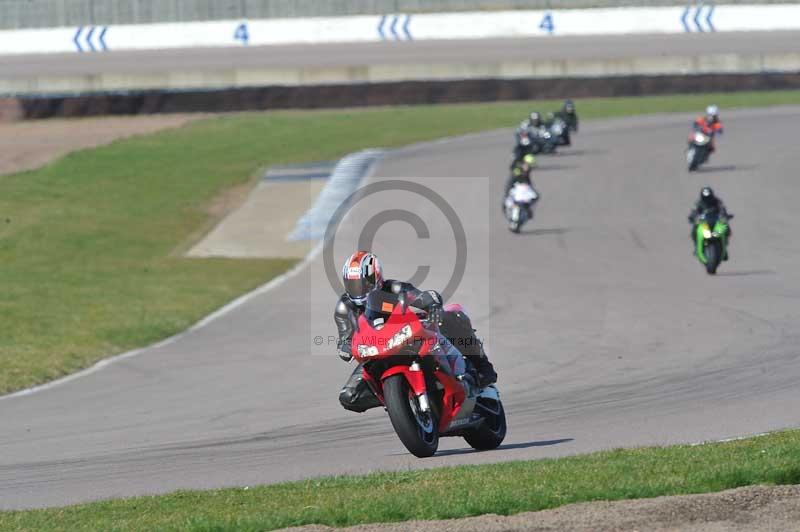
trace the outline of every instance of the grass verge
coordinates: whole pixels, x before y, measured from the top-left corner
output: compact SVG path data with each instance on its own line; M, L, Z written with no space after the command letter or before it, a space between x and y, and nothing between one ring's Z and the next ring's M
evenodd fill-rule
M256 531L315 523L338 526L417 519L447 519L494 513L503 515L546 509L576 502L614 500L710 492L757 484L800 484L800 431L794 430L737 441L700 445L610 451L565 458L434 469L430 470L318 479L268 486L207 491L185 491L166 495L106 501L63 508L0 513L0 530L129 530Z
M424 140L514 125L533 108L553 109L558 102L513 102L505 103L376 108L353 110L277 112L242 114L196 122L177 130L119 141L104 147L73 153L42 169L0 177L0 394L57 378L85 367L106 356L150 343L179 332L220 305L290 267L292 260L185 259L170 253L211 222L208 205L220 194L253 178L257 169L264 165L332 159L365 147L393 147ZM711 100L726 108L800 103L800 92L793 91L582 100L576 103L583 120L645 113L699 111Z

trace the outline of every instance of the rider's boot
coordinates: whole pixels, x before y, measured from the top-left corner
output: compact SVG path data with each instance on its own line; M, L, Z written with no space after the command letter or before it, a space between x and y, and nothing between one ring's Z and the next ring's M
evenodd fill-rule
M484 388L490 384L494 384L497 380L497 375L492 364L489 360L484 349L482 341L476 336L473 328L471 335L466 343L469 347L465 350L465 355L470 361L477 373L477 383L480 388Z
M339 400L344 409L351 411L361 413L371 408L381 406L380 402L374 394L368 384L363 379L362 365L360 363L355 369L341 390L339 396Z
M497 375L484 350L482 342L476 338L479 343L480 349L480 355L475 362L476 367L478 374L478 383L479 387L484 388L489 385L494 384L497 380Z

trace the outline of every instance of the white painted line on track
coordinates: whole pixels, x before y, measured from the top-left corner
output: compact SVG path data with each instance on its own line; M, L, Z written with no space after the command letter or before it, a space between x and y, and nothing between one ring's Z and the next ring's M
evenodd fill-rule
M295 228L288 237L289 241L306 240L321 240L335 212L357 189L364 176L382 156L384 151L380 149L369 149L349 154L341 159L336 165L329 178L328 183L318 196L312 206L297 222Z
M712 440L692 443L688 446L699 446L711 444L721 443L725 443L744 440L746 439L757 438L766 436L780 432L787 429L780 429L773 431L732 437L716 440Z
M130 351L101 360L88 368L47 383L18 391L0 397L0 401L30 395L50 389L92 374L115 363L132 358L146 351L160 348L172 344L187 335L207 325L213 321L225 315L255 297L271 290L295 276L307 266L319 253L322 247L321 243L316 246L304 257L302 261L286 272L272 279L268 282L252 291L239 297L203 318L186 330L152 345Z

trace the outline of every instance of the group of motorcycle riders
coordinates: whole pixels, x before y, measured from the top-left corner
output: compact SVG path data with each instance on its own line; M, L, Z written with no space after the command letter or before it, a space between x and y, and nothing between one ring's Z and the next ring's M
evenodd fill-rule
M409 283L384 278L383 269L378 257L367 251L356 251L345 261L342 272L344 290L335 307L334 318L338 331L338 350L340 358L348 362L353 358L351 341L360 316L365 312L367 297L376 290L404 296L410 305L423 311L439 324L442 335L458 348L469 363L468 368L480 388L495 383L497 375L484 350L482 342L477 337L468 316L463 311L449 312L444 309L441 295L434 290L422 291ZM515 132L516 145L505 192L506 197L515 183L522 183L534 188L531 176L536 160L530 142L524 143L524 139L548 129L558 119L565 127L558 131L560 138L550 140L565 147L571 145L571 133L577 132L579 122L574 103L566 99L561 109L554 113L548 113L544 120L539 112L532 112ZM339 401L346 410L361 412L382 405L362 376L362 365L358 364L340 392ZM692 228L690 236L694 248L698 219L705 213L714 210L728 217L724 203L709 186L704 186L688 218ZM713 137L723 131L717 106L709 105L704 116L697 118L693 124L694 130L701 131L712 138L709 148L710 153L714 151ZM722 260L728 260L727 245ZM727 240L732 236L728 228Z

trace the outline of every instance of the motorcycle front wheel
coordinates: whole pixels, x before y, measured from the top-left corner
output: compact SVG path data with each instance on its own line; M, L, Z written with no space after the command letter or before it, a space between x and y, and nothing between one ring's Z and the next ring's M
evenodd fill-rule
M690 172L696 170L698 166L697 150L693 145L687 152L686 156L688 164L688 169Z
M519 206L515 204L511 208L507 210L507 216L508 220L509 230L514 233L519 233L521 228L522 223L521 216L521 210Z
M392 425L399 438L408 451L417 457L421 458L433 456L438 448L438 422L433 412L422 412L419 406L418 400L405 377L401 375L393 375L385 380L383 384L384 400Z
M706 259L706 270L709 275L715 275L721 259L721 246L719 241L715 239L707 244L704 252Z

